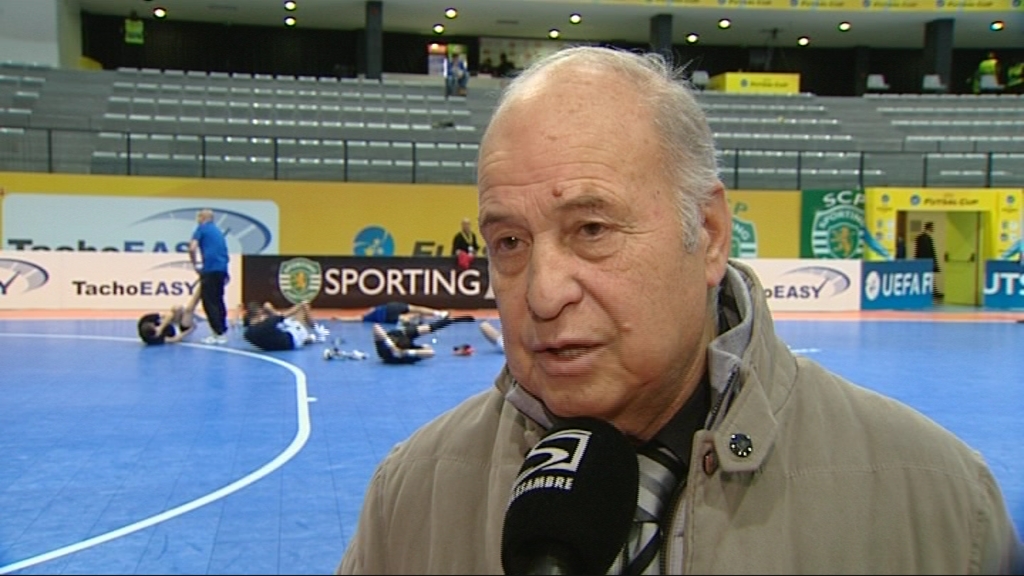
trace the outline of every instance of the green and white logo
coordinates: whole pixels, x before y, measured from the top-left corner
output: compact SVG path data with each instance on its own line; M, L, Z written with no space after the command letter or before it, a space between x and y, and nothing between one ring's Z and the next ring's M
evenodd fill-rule
M320 292L322 281L322 269L319 262L300 257L285 261L280 264L278 276L278 285L281 292L287 300L294 304L312 301Z
M860 230L863 225L863 209L850 205L838 205L828 209L817 211L814 216L812 224L812 249L814 258L826 258L841 259L860 258L862 254L862 247L860 241Z
M742 219L734 215L732 218L732 241L730 257L749 258L756 258L758 253L757 232L755 224L750 221Z
M864 224L864 193L857 190L812 190L802 192L801 258L834 259L858 259L862 257L863 249L861 234Z

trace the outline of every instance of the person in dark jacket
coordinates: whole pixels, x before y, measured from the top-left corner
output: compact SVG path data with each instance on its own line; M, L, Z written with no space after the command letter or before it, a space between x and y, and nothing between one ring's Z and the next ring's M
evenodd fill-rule
M930 259L933 264L933 271L936 275L940 272L940 268L933 238L934 226L932 222L926 222L921 233L916 236L914 244L915 248L914 257L918 259ZM935 297L940 299L944 297L944 294L938 291L937 287L933 285L933 293Z

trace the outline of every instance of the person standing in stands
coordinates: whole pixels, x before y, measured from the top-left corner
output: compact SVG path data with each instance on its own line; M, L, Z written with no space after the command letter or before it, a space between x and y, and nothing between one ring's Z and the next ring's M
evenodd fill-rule
M973 80L973 92L978 95L981 91L981 78L986 75L992 75L998 81L1000 78L1000 64L994 51L989 51L986 57L978 65Z
M122 66L141 68L143 64L142 54L144 43L144 22L139 16L136 10L132 10L127 18L124 19L122 26L123 41Z
M499 57L499 62L495 70L494 76L499 77L509 77L513 75L516 70L515 65L508 58L507 54L503 52Z
M1024 60L1020 60L1013 65L1008 67L1006 73L1006 82L1005 87L1007 93L1020 94L1024 94Z
M197 213L197 225L189 245L189 256L192 264L200 277L201 300L206 317L213 334L203 339L203 344L227 344L227 310L224 293L224 289L228 279L229 256L225 236L213 221L214 215L212 209L204 208Z
M465 96L468 83L469 74L467 64L465 59L465 55L460 53L449 55L446 64L446 96Z

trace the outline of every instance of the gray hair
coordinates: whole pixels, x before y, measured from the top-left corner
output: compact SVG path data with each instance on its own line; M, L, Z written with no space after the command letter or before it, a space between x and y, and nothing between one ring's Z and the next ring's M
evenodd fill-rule
M531 81L551 69L564 65L603 70L622 76L635 87L640 102L651 110L654 124L661 134L671 182L675 183L678 214L682 225L685 248L691 252L696 249L700 230L703 224L702 207L710 200L711 192L719 183L718 155L706 116L684 76L682 68L674 68L660 53L636 53L614 48L587 46L577 46L558 51L533 64L511 81L502 94L491 117L496 117L523 92Z

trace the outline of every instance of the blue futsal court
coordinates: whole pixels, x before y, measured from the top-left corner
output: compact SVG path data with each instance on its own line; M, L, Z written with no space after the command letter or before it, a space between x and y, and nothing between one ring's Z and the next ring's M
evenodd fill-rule
M355 527L363 493L374 468L392 446L420 425L469 396L489 388L505 357L482 338L475 324L455 324L436 334L437 357L413 366L386 366L375 358L368 324L327 322L344 349L371 353L367 361L321 359L322 346L274 354L254 353L233 330L228 348L191 344L146 348L135 337L135 320L28 320L0 319L0 457L0 574L323 574L333 572ZM1024 324L966 314L965 321L895 320L777 320L778 331L791 347L860 384L903 400L938 421L984 455L997 476L1018 529L1024 533L1024 461L1017 455L1024 428ZM452 347L467 342L477 349L472 357L454 357Z

